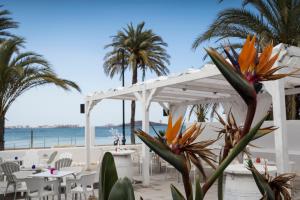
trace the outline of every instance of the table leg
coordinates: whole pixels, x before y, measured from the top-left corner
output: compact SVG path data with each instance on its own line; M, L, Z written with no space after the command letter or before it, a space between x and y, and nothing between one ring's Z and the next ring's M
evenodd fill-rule
M61 180L62 182L61 178L58 178L58 200L61 200Z

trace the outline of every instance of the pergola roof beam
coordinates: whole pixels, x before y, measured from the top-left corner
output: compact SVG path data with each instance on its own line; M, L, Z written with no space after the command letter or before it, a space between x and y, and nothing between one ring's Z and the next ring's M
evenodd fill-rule
M173 85L169 87L172 88L177 88L186 89L188 91L198 91L213 92L220 93L231 94L236 95L237 93L232 89L228 87L226 87L222 88L218 86L216 87L212 87L207 85L201 84L193 84L195 85L189 84L176 84L178 85Z
M195 90L185 90L178 88L164 88L162 92L162 94L173 94L177 96L179 95L183 96L183 95L199 97L209 97L213 98L226 97L230 97L230 94L215 92L210 92Z

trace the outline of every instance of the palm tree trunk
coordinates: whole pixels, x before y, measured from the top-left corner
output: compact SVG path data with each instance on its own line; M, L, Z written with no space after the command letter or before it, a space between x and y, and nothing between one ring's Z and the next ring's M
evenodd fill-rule
M297 116L297 95L289 95L287 96L286 97L286 116L287 120L295 120Z
M135 115L136 105L135 101L132 101L131 104L131 144L135 144L135 133L134 135L135 127ZM136 65L133 69L132 80L132 84L138 83L137 82L137 63Z
M4 150L4 141L5 125L5 116L0 116L0 149L1 151Z

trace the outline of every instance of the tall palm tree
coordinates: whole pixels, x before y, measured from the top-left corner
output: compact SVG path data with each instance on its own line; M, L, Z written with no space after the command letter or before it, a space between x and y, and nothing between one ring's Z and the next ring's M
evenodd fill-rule
M33 52L26 52L20 53L19 47L23 45L24 43L23 39L17 38L16 37L11 39L3 41L0 45L0 150L4 149L5 120L5 116L9 108L16 99L22 94L30 89L34 87L43 85L48 84L54 84L57 86L66 90L73 88L79 91L81 90L74 82L67 80L58 78L57 76L51 68L49 63L40 55Z
M224 41L226 44L228 39L233 39L231 42L236 48L241 47L240 39L246 39L247 35L257 35L257 45L262 49L267 44L271 42L275 44L283 43L295 46L300 46L300 0L242 0L242 8L229 8L219 12L217 17L204 33L200 34L196 39L193 44L194 49L198 48L201 43L212 40L217 42ZM295 105L296 97L294 94L294 97L288 98L292 100L287 102L288 107ZM296 110L289 112L287 118L292 118ZM245 9L248 4L253 9Z
M14 35L7 31L10 29L16 28L18 27L18 23L14 21L13 20L13 19L8 16L11 14L8 10L3 9L3 6L0 5L0 43L4 41L6 39L11 37L15 37Z
M157 74L155 75L165 75L169 73L167 66L169 63L169 56L164 48L168 46L167 45L160 36L156 35L151 29L145 29L144 27L145 23L143 22L134 27L132 23L128 24L127 27L120 30L117 34L112 37L112 42L104 47L107 48L112 48L112 50L106 54L104 59L105 61L103 66L105 73L111 77L111 78L117 74L122 74L122 67L121 63L122 59L119 53L121 49L124 51L125 69L128 69L132 71L132 84L138 83L138 69L142 70L144 80L146 69ZM134 130L135 116L135 101L132 101L131 106L131 143L134 144L135 142Z
M193 113L196 116L197 122L204 122L208 120L210 117L210 119L214 117L214 115L215 111L219 108L220 104L216 103L210 103L206 104L198 104L191 106L191 108L189 113L189 117L190 119Z

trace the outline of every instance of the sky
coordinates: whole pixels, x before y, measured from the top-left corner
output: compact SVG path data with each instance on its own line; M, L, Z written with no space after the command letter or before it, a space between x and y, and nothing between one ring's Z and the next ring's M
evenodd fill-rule
M196 37L205 30L216 17L218 12L224 8L241 6L239 0L228 0L220 3L216 0L106 0L8 0L2 0L1 4L7 9L11 11L13 19L20 23L19 28L11 32L25 38L26 44L22 51L33 51L43 55L52 65L55 71L59 76L76 82L82 89L81 93L75 91L67 92L54 86L48 85L32 89L18 98L8 111L6 125L26 125L35 126L40 125L73 124L84 125L84 115L79 113L79 105L84 102L85 96L96 91L105 91L111 88L119 87L121 83L118 77L111 79L103 73L103 57L109 50L103 47L111 42L111 36L131 22L135 25L144 21L147 29L151 29L168 43L167 51L170 56L171 63L168 67L171 73L183 72L192 67L199 68L203 65L203 47L215 44L211 43L205 43L194 52L191 48L192 44ZM122 123L121 101L105 100L94 108L91 119L93 125L118 124ZM162 108L153 102L150 111L150 120L166 122L166 118L162 116ZM130 121L130 102L126 102L126 122ZM130 85L132 75L128 71L125 75L125 84ZM137 104L136 119L141 120L141 113L140 104ZM146 73L146 79L155 78L154 74Z

